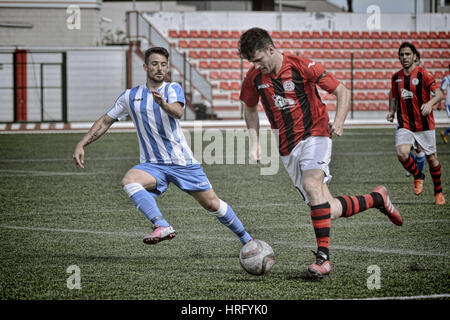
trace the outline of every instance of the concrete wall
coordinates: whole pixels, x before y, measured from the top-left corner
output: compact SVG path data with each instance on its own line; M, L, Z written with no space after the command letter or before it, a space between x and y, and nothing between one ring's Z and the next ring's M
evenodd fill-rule
M8 1L0 0L0 37L2 46L97 46L100 40L100 16L101 0L96 0L71 1L67 0L26 1L22 0ZM76 9L70 9L72 5L77 5Z

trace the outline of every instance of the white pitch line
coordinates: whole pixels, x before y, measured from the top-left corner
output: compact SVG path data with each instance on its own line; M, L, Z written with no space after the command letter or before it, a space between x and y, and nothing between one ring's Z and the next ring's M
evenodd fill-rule
M72 233L80 233L100 235L118 236L123 237L123 236L132 237L145 235L145 233L137 232L121 232L101 231L77 229L54 228L36 227L29 227L5 225L0 225L0 228L17 230L38 231ZM361 248L363 247L335 246L331 246L331 250L336 250L373 253L402 255L421 256L433 257L437 256L442 257L450 257L450 255L443 253L435 253L427 251L424 252L420 251L401 249ZM205 240L218 241L216 240L231 241L236 241L236 237L224 237L197 235L189 235L191 239ZM292 241L273 241L272 244L277 245L282 245L291 247L307 249L313 249L316 247L312 245L301 245Z
M102 174L100 173L94 173L72 172L53 172L45 171L23 170L0 170L0 176L64 176L85 175L93 175Z

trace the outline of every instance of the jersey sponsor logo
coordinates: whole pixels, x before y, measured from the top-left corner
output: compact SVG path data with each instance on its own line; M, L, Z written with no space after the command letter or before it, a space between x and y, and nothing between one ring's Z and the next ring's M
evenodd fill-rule
M395 81L396 83L404 81L401 79L396 79Z
M295 84L290 80L283 82L283 87L285 91L294 91L295 87Z
M311 61L308 65L308 69L309 68L314 65L315 65L315 61L312 62Z
M273 95L272 97L274 101L276 107L277 107L281 110L289 109L295 106L295 102L294 100L290 98L286 98L278 95Z
M141 101L144 99L142 98L135 98L131 101L135 102L137 101Z
M420 83L419 82L418 78L414 78L413 80L412 78L412 84L416 86Z
M258 85L257 89L260 90L260 89L264 89L270 87L270 85L268 84L261 84L263 85Z
M412 99L414 96L414 94L410 91L403 88L402 87L401 93L401 97L404 99Z

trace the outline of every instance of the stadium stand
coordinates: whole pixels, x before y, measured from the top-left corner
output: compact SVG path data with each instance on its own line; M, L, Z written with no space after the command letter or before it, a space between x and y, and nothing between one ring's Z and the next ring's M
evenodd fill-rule
M320 62L350 89L352 76L351 67L353 53L353 79L354 83L353 110L357 111L368 110L374 110L383 111L388 109L387 96L390 86L390 79L392 74L401 68L397 56L397 49L404 40L412 41L418 48L421 53L423 64L439 82L445 74L450 56L450 33L445 31L433 32L401 32L393 31L367 32L345 31L272 31L271 34L277 47L286 53L312 58ZM214 105L213 109L221 119L239 119L240 102L239 97L241 73L243 78L250 65L247 61L241 61L237 52L238 38L243 31L237 30L230 31L216 30L169 30L170 41L175 44L180 51L186 52L190 62L198 67L200 72L206 76L213 84ZM319 89L320 95L330 110L335 110L335 97Z

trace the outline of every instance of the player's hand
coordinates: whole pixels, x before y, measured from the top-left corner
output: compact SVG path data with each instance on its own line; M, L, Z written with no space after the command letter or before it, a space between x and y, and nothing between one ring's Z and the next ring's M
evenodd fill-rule
M393 112L389 112L387 115L386 119L388 120L386 121L393 122L394 118L394 114L395 115Z
M333 122L329 123L331 134L334 134L338 136L342 136L343 132L343 123L337 122Z
M84 148L81 146L77 145L74 151L73 158L74 161L77 168L79 169L83 169L84 167Z
M432 110L432 105L430 103L426 103L422 105L420 109L421 109L421 111L422 115L426 116L430 114Z
M252 163L259 163L260 161L260 154L261 152L259 143L257 143L249 147L251 148L250 151L249 156L251 164Z
M163 97L159 92L155 90L151 90L151 91L153 95L154 100L158 105L163 106L163 105L165 102L164 98Z

